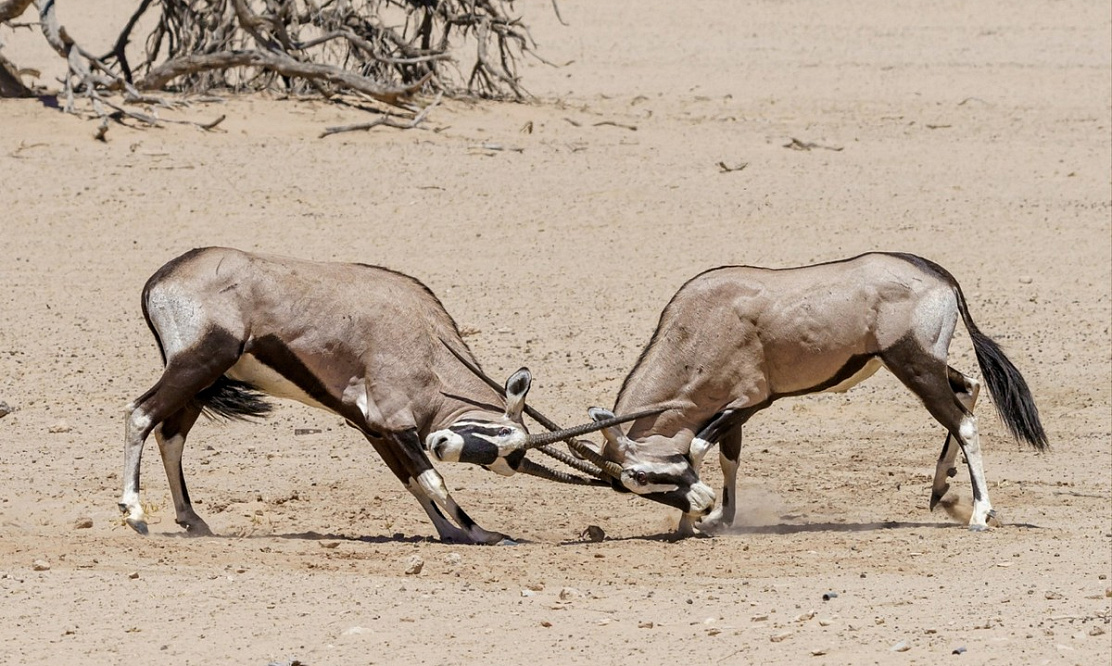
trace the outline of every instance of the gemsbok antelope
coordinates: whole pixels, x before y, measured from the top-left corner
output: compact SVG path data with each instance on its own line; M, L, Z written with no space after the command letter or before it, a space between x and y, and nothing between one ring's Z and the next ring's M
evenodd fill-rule
M142 292L142 311L158 345L165 367L158 382L127 407L123 490L119 505L127 523L142 535L149 532L139 494L142 447L150 432L155 432L178 522L189 534L210 535L210 528L192 507L182 471L182 454L187 435L202 412L229 418L262 417L271 409L262 394L291 399L338 414L364 435L429 516L441 539L458 543L500 543L508 537L482 528L454 501L424 451L424 439L450 440L476 452L456 457L506 475L519 471L573 483L576 477L552 471L524 458L524 451L600 429L596 423L539 435L529 435L521 418L532 375L523 367L507 380L504 395L486 384L456 325L434 294L416 279L388 269L360 264L320 263L212 247L192 250L166 264L149 279Z
M632 421L627 433L612 425L603 429L605 444L594 456L616 490L632 492L681 509L680 535L718 531L733 525L736 509L736 485L743 426L751 416L781 398L825 391L844 391L885 367L913 392L948 433L936 465L930 505L932 511L949 489L947 479L955 475L957 449L964 451L974 497L969 529L983 530L995 515L989 496L974 413L981 383L947 365L948 349L959 318L971 337L977 361L1001 419L1014 437L1042 451L1049 445L1026 381L996 343L976 328L956 278L940 266L914 254L872 253L841 261L788 269L729 266L708 270L685 283L663 310L655 333L621 386L614 410L621 412L651 408L659 411ZM705 453L718 443L724 480L721 504L705 518L676 501L692 491ZM603 420L613 416L607 410L591 409L592 418Z

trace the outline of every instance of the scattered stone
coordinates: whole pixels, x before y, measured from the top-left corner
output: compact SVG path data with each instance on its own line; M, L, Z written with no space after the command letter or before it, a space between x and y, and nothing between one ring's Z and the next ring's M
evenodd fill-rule
M785 631L772 635L769 641L778 643L783 641L793 635L793 632L789 631Z
M796 616L795 621L798 622L804 622L808 621L812 619L816 616L816 611L811 610L807 612Z
M1105 630L1099 625L1095 625L1089 630L1088 635L1093 637L1098 636L1105 634Z
M717 628L711 628L706 631L708 636L715 636L720 634L721 630Z
M1033 278L1029 276L1020 276L1018 280L1022 284L1030 284L1033 282Z
M586 538L592 542L602 542L606 536L604 530L600 527L596 525L590 525L581 533L580 538Z
M457 553L451 552L446 555L444 559L446 564L453 567L458 566L462 564L462 556Z
M828 652L828 648L819 648L811 650L811 656L825 656Z
M128 577L130 579L137 579L140 577L139 572L136 571L128 573Z
M1112 587L1108 587L1105 591L1105 597L1108 598L1112 598Z
M1050 590L1052 591L1047 591L1044 595L1045 599L1050 600L1059 600L1063 598L1062 594L1056 591Z
M321 429L313 428L294 428L294 436L302 436L306 435L319 434L322 432Z
M539 624L543 627L548 628L552 627L552 623L546 620Z
M526 586L527 589L534 592L540 592L546 589L542 581L537 583L533 583Z
M32 569L35 571L46 571L50 570L51 566L49 562L45 560L41 559L35 559L32 564Z
M9 406L6 402L0 401L0 418L8 415L14 411L12 407Z
M822 595L823 601L828 601L835 598L839 596L837 592L833 591L828 591ZM861 576L864 577L864 575Z
M952 652L952 654L956 655L960 655L966 652L968 650L964 647L956 647Z
M751 621L758 622L766 621L770 618L767 614L752 616Z
M74 529L88 529L93 527L93 520L89 517L81 517L76 520L74 524Z
M358 626L353 626L343 631L343 635L355 635L359 634L370 633L372 630Z
M818 622L820 626L825 627L829 626L833 624L833 620L828 618L819 618Z
M48 428L48 433L55 434L68 433L72 431L72 427L64 420L60 420Z
M318 543L320 547L326 549L334 549L338 547L340 542L338 541L322 541Z
M519 593L523 597L532 597L536 595L536 592L532 590L528 589L524 589Z
M584 596L580 590L572 587L564 587L559 591L558 596L561 601L567 601L571 599L580 598Z
M404 573L407 575L416 575L421 573L424 565L424 560L418 555L414 554L408 558L406 568Z
M655 627L654 622L650 621L644 622L638 622L638 628L645 629L651 629Z
M905 652L911 649L911 646L905 641L900 641L890 647L890 651L897 652Z

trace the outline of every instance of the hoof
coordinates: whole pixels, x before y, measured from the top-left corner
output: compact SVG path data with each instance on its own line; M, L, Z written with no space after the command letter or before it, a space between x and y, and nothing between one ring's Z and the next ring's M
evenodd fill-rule
M989 527L998 528L1004 525L1003 521L1001 520L995 510L989 512L986 522Z
M986 525L969 525L969 531L974 532L988 532L990 528Z
M178 524L185 529L187 535L191 537L206 537L213 536L213 533L204 521L197 523L191 523L179 522Z
M125 522L140 535L147 536L149 535L149 531L148 526L145 520L140 519L126 518Z
M949 490L950 488L949 484L946 484L945 486L937 491L932 491L929 506L929 510L933 512L933 511Z

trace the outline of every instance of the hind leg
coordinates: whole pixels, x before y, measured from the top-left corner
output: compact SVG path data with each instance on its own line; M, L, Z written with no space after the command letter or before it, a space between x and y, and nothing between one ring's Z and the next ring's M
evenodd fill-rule
M212 532L206 523L193 509L185 482L181 463L183 450L188 432L195 423L202 410L197 406L190 404L169 417L153 430L159 446L175 510L175 517L177 524L185 528L190 535L201 536L211 536Z
M932 512L939 502L949 490L948 478L955 476L957 471L955 461L958 448L952 435L948 433L936 466L929 508ZM951 367L947 367L947 375L950 386L957 398L969 414L973 413L980 389L980 383L976 380L966 376Z
M141 397L129 405L126 412L125 429L123 488L118 505L128 525L144 536L149 532L140 499L140 473L143 446L150 433L164 421L186 408L198 393L209 386L236 362L239 350L232 346L196 344L192 349L170 359L159 381Z
M888 368L913 392L917 395L934 418L956 439L964 454L969 472L973 496L973 509L969 524L970 529L977 531L987 529L987 520L993 513L985 478L975 417L951 385L949 369L945 362L926 353L911 339L886 352L884 360ZM940 460L936 471L940 467L947 473L951 463ZM946 450L953 446L946 444L944 448L943 457L957 455Z

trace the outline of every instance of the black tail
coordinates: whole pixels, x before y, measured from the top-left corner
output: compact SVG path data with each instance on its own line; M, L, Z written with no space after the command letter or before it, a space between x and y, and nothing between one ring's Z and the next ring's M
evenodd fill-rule
M241 420L266 417L272 410L272 405L263 398L264 394L247 383L234 380L221 376L215 383L202 391L193 399L195 404L201 407L204 414L210 418L219 417L230 420Z
M1048 440L1040 420L1037 408L1025 379L1011 361L1007 358L998 344L978 329L972 320L960 287L956 287L959 309L972 341L980 369L1001 419L1015 438L1027 442L1041 452L1049 448Z

